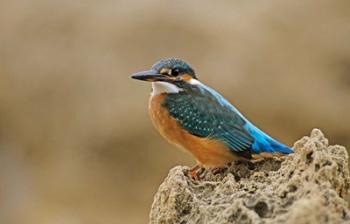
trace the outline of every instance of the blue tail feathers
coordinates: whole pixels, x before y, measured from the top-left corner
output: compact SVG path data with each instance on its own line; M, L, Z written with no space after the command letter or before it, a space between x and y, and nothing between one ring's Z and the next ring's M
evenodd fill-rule
M252 145L252 150L253 152L258 154L259 153L265 152L272 153L276 153L278 152L284 154L288 154L293 153L293 150L290 148L272 138L250 123L248 123L250 122L246 123L245 127L255 140L253 144Z

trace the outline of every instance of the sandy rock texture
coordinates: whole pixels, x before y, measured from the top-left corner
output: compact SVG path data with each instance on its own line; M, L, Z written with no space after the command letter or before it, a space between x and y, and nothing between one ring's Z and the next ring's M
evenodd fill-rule
M155 196L150 215L150 223L255 223L341 223L350 223L350 214L347 203L344 199L348 192L349 188L348 153L343 146L331 146L320 130L314 129L309 137L304 137L294 144L295 153L281 158L274 158L252 164L237 162L231 165L227 170L215 175L210 171L203 171L201 180L197 181L193 180L186 175L188 167L177 166L170 171L168 176L159 188Z

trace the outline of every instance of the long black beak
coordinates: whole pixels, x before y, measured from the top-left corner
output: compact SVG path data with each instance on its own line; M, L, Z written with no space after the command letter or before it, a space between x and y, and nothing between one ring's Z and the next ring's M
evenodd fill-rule
M144 81L152 81L150 82L157 81L163 81L167 80L165 76L160 74L155 70L151 69L151 70L139 72L132 75L131 78Z

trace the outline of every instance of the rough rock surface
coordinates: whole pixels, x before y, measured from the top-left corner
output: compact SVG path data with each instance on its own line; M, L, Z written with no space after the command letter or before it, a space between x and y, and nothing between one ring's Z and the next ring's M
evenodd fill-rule
M350 214L347 203L344 199L348 192L349 188L348 153L343 146L329 146L328 141L319 129L314 129L309 137L304 137L294 144L295 153L284 157L265 160L252 164L237 162L231 165L227 170L215 175L210 171L204 171L199 181L193 180L186 175L188 167L177 166L171 170L168 176L162 184L155 196L150 215L150 223L275 223L350 223Z

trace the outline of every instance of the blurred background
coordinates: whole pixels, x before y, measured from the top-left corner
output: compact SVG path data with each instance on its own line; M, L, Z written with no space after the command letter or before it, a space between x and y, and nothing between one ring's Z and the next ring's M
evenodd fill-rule
M0 223L13 224L46 224L147 223L153 195L171 167L181 164L190 166L194 164L190 156L176 149L161 138L152 126L147 110L150 85L130 79L129 75L134 72L147 69L160 58L175 57L186 59L194 67L201 81L216 89L237 106L251 121L276 138L289 145L311 131L315 127L321 128L332 144L341 144L350 148L350 0L260 1L225 0L221 1L161 1L107 1L66 0L8 1L0 1Z

